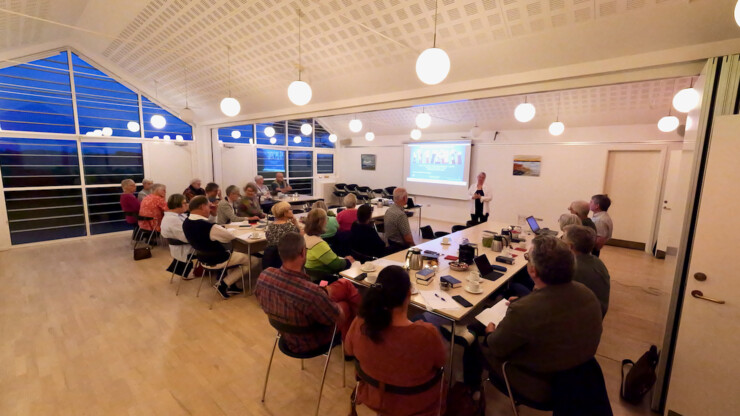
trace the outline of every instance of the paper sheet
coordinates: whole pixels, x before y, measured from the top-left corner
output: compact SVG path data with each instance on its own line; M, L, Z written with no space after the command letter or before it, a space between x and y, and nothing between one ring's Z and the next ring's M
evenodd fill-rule
M448 293L440 290L419 290L419 292L422 297L423 298L428 310L439 309L459 309L461 306L456 302L452 298Z
M503 299L492 307L484 310L476 316L476 319L484 325L488 325L488 323L493 323L498 326L498 325L505 316L508 309L508 300Z

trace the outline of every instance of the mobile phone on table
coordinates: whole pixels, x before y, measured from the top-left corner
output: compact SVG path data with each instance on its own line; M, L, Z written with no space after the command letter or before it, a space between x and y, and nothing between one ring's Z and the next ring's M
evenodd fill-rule
M466 299L459 295L451 296L453 297L451 298L464 307L472 307L473 305L468 301Z
M363 272L354 278L354 280L359 282L360 281L364 281L368 274Z

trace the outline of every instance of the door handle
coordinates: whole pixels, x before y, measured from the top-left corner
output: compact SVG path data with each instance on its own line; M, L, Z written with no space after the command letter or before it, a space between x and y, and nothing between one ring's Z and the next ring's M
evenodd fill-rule
M719 300L707 297L706 298L700 290L693 290L691 293L692 296L698 299L702 299L705 300L719 304L725 304L725 300Z
M671 210L671 208L664 206L663 209L666 210Z

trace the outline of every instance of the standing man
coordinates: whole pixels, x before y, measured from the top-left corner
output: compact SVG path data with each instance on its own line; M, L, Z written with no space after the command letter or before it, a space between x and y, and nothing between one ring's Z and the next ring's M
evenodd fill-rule
M590 206L589 202L581 200L572 202L568 209L570 213L577 215L581 219L582 225L590 228L596 231L596 227L594 223L588 216L590 210Z
M286 193L292 190L292 188L289 184L287 180L284 179L284 175L282 172L278 172L275 179L271 185L271 191L276 192Z
M146 178L142 180L142 190L138 192L138 200L141 202L147 196L152 193L152 187L154 183L151 179Z
M593 213L592 219L596 227L597 236L593 254L598 257L602 248L612 237L613 225L612 220L607 212L611 204L610 198L605 194L598 194L593 196L590 202L590 209Z
M404 209L407 204L408 198L407 191L403 188L396 188L393 193L393 200L394 204L389 207L384 216L384 229L387 240L392 251L399 251L415 245L413 237L411 233L408 218Z

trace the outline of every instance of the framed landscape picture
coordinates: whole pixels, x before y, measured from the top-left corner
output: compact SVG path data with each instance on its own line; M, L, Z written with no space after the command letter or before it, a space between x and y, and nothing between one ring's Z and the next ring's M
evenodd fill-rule
M541 156L536 156L518 155L514 156L513 165L513 176L540 176L541 162Z
M362 154L361 157L361 166L362 170L375 170L376 166L376 155L374 154Z

